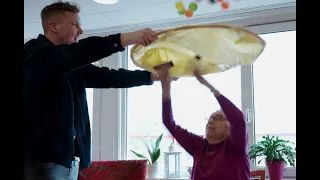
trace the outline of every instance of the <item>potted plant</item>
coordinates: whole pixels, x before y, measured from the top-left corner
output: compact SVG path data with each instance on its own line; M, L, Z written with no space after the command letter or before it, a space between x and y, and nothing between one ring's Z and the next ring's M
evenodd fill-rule
M270 180L282 180L285 166L286 165L288 164L294 167L295 167L296 155L296 150L290 146L289 147L289 143L293 143L287 140L280 139L278 136L274 136L270 137L269 135L262 137L262 140L255 144L250 146L249 151L249 155L250 159L256 160L257 157L263 157L259 162L258 160L258 164L263 160L265 159L266 165Z
M143 141L148 151L150 158L148 158L144 155L139 153L132 150L130 151L133 152L137 157L141 158L144 158L148 160L148 168L147 166L148 172L147 171L148 178L158 178L158 166L157 162L160 156L160 143L162 139L163 133L157 138L157 139L155 142L151 141L151 139L149 143L148 144L144 138L143 137Z

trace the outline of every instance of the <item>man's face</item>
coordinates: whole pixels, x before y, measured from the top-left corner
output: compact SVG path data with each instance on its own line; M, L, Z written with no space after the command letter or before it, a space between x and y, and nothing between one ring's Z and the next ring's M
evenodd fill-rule
M66 12L64 13L56 16L55 21L51 21L49 24L50 29L57 35L59 40L61 44L70 44L78 42L79 37L83 32L83 31L80 26L80 18L78 13ZM51 26L50 24L51 22Z

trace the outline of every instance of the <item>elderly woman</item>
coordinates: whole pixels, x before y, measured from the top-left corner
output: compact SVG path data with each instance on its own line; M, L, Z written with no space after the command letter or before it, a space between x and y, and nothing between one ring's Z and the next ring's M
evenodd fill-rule
M170 87L171 81L166 71L161 71L164 75L161 80L162 88L162 109L163 123L179 143L194 159L191 177L192 180L250 180L250 162L247 150L247 137L246 124L242 112L230 101L204 79L197 70L194 73L199 82L209 88L216 98L220 105L222 110L218 110L211 115L205 127L206 137L204 138L187 131L176 124L173 118L171 102ZM193 122L197 123L196 118Z

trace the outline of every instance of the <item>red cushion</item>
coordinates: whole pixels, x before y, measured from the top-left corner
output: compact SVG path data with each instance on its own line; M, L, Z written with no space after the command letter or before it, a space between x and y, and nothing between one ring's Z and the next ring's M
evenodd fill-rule
M93 161L90 167L87 168L80 171L78 180L145 180L146 178L147 164L147 160L121 160L117 161Z

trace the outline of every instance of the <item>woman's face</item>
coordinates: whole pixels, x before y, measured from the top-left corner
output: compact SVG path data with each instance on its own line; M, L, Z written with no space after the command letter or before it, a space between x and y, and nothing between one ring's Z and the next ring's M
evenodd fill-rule
M222 139L226 138L229 134L229 127L230 125L222 110L213 113L208 120L208 121L206 125L206 137L208 140L213 139L217 140L218 139Z

